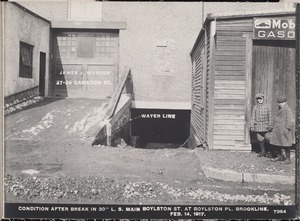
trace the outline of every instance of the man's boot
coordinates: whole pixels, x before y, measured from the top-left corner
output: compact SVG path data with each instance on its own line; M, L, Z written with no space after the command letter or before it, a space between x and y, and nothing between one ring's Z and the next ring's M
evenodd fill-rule
M286 159L286 153L285 149L281 149L279 155L274 159L271 161L285 161Z
M260 157L265 157L266 155L265 146L264 142L259 142L259 144L261 151L257 156Z
M290 151L291 149L290 148L286 148L285 151L286 155L286 159L281 163L287 164L291 164Z

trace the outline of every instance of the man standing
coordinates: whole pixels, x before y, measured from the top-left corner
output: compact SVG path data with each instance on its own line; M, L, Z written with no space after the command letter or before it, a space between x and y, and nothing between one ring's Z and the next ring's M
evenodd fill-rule
M265 142L266 141L265 136L267 132L272 130L272 118L271 109L269 105L264 103L264 95L261 93L255 94L255 98L257 103L253 108L251 120L250 125L250 130L255 134L259 144L261 151L258 155L258 157L266 157Z
M276 116L275 122L274 123L274 127L270 141L270 144L277 146L281 148L281 154L277 159L276 157L276 161L284 161L288 164L291 163L290 154L291 147L295 140L294 126L295 124L294 118L291 110L287 103L287 99L285 96L281 96L277 98L278 104L278 110Z

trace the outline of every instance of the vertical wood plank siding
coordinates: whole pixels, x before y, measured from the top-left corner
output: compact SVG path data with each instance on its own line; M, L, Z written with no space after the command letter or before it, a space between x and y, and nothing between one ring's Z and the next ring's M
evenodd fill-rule
M296 112L295 83L295 41L275 41L253 40L253 18L248 17L246 18L221 18L208 22L205 26L206 30L200 32L200 37L197 44L193 50L192 57L193 66L192 77L192 105L191 124L197 136L202 143L210 149L245 150L250 151L251 147L249 132L249 123L254 100L253 95L259 92L266 94L267 97L266 102L272 105L273 116L276 113L277 105L276 99L278 95L286 95L291 108Z
M205 141L205 116L204 109L205 109L203 101L204 96L203 91L204 91L203 84L204 56L202 55L204 55L203 51L205 46L205 41L204 36L199 42L192 56L193 69L192 72L192 100L191 121L191 125L193 128L197 136L203 144Z
M288 103L292 110L295 117L296 112L295 75L295 42L285 41L280 43L276 42L254 42L253 51L253 78L252 91L255 93L264 93L266 96L265 101L271 105L273 116L277 112L278 106L276 98L281 95L285 95L288 99ZM256 101L252 100L253 104Z
M207 147L207 142L210 131L207 129L209 128L210 98L209 90L210 86L211 59L210 32L210 28L211 27L207 26L205 32L202 36L192 55L192 101L191 120L191 124L196 135L199 139L204 147Z
M206 49L206 57L207 61L206 66L207 64L206 71L206 80L205 84L206 90L206 114L206 119L205 126L206 130L205 139L207 147L208 149L208 142L209 133L211 133L209 130L209 125L210 103L210 99L209 99L211 95L210 92L210 86L211 80L210 76L211 68L211 50L210 52L211 47L210 40L211 38L210 31L211 33L210 26L207 26L206 35L207 42Z
M213 143L213 149L249 150L251 150L251 146L244 144L245 111L245 73L246 51L246 40L242 35L246 33L252 33L253 23L252 19L242 19L244 20L233 21L217 21L216 54L215 67L214 110L214 120Z

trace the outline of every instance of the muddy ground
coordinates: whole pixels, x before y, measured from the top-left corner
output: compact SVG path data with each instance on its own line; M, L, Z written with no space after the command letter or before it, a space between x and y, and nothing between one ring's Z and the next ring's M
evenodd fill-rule
M84 203L107 203L164 204L278 204L294 204L294 186L283 185L254 184L227 182L207 179L202 172L200 159L196 154L197 149L175 148L162 148L148 149L134 148L127 145L122 145L118 147L91 146L107 101L103 100L65 99L45 99L35 104L5 116L5 182L6 202L35 202ZM203 160L210 162L208 153ZM222 157L217 160L222 162ZM161 148L164 145L158 144ZM165 144L169 147L173 146Z

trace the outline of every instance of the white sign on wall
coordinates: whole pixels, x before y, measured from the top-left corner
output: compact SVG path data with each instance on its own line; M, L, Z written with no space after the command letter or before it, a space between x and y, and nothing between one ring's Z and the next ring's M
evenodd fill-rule
M154 75L165 76L170 76L174 75L175 57L175 40L173 39L154 39L153 42L154 49L153 52L154 60L153 73Z
M295 40L295 18L254 18L254 35L253 39L270 40Z

